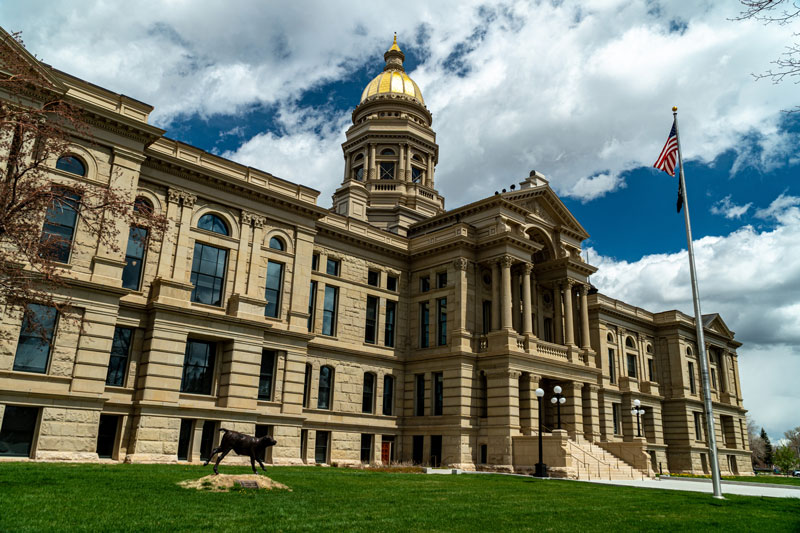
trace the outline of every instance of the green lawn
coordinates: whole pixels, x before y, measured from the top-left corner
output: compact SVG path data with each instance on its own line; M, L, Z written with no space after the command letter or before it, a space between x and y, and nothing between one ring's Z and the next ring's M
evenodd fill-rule
M571 531L662 530L666 531L749 530L790 531L800 530L800 499L753 498L729 495L721 502L705 494L608 486L511 476L399 474L315 467L269 467L268 476L291 487L294 492L242 490L220 493L187 490L176 485L177 481L199 478L211 472L211 467L163 465L95 465L24 463L0 463L0 531L179 531L196 530L248 532L260 530L380 531ZM249 468L222 466L222 473L247 473Z
M792 477L775 475L758 475L756 476L722 476L722 481L735 481L742 482L763 483L772 484L793 485L800 486L800 478L796 477ZM701 478L710 479L710 476L675 476L679 479L683 477Z

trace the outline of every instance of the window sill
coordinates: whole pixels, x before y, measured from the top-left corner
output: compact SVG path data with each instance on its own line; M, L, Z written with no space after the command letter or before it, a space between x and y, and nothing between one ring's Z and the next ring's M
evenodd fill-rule
M205 309L209 310L216 311L223 313L225 312L224 306L218 306L191 301L190 303L193 307L197 307L201 309Z
M120 393L131 393L134 391L133 387L129 387L112 385L106 385L105 388L106 391Z
M207 394L209 395L199 393L179 392L179 400L216 400L219 398L214 394Z
M26 377L36 379L40 379L44 381L52 381L64 383L69 383L72 381L72 377L62 376L56 376L45 373L17 370L6 370L0 371L0 376Z

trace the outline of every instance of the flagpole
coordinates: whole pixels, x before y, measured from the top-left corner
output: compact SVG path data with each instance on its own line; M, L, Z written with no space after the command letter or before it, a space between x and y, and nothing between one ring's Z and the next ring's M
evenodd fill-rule
M683 199L691 280L696 327L696 332L701 372L708 437L713 486L713 498L724 499L722 495L714 419L713 415L708 366L704 337L702 317L699 298L699 291L697 282L690 221L688 198L684 175L677 118L677 107L672 107L678 147L679 175L680 183Z

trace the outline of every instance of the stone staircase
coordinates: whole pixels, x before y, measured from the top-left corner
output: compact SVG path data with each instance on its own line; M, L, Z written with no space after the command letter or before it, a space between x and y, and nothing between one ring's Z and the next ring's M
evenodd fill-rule
M623 460L600 447L588 441L583 436L579 435L574 439L568 439L566 450L571 460L570 477L583 480L637 480L650 478L649 472L644 472L635 468Z

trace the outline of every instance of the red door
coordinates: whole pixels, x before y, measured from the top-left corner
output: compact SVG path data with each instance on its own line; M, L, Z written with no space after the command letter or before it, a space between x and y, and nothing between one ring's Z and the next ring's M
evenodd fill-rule
M381 460L383 464L387 465L390 463L391 451L391 442L382 442L381 451Z

